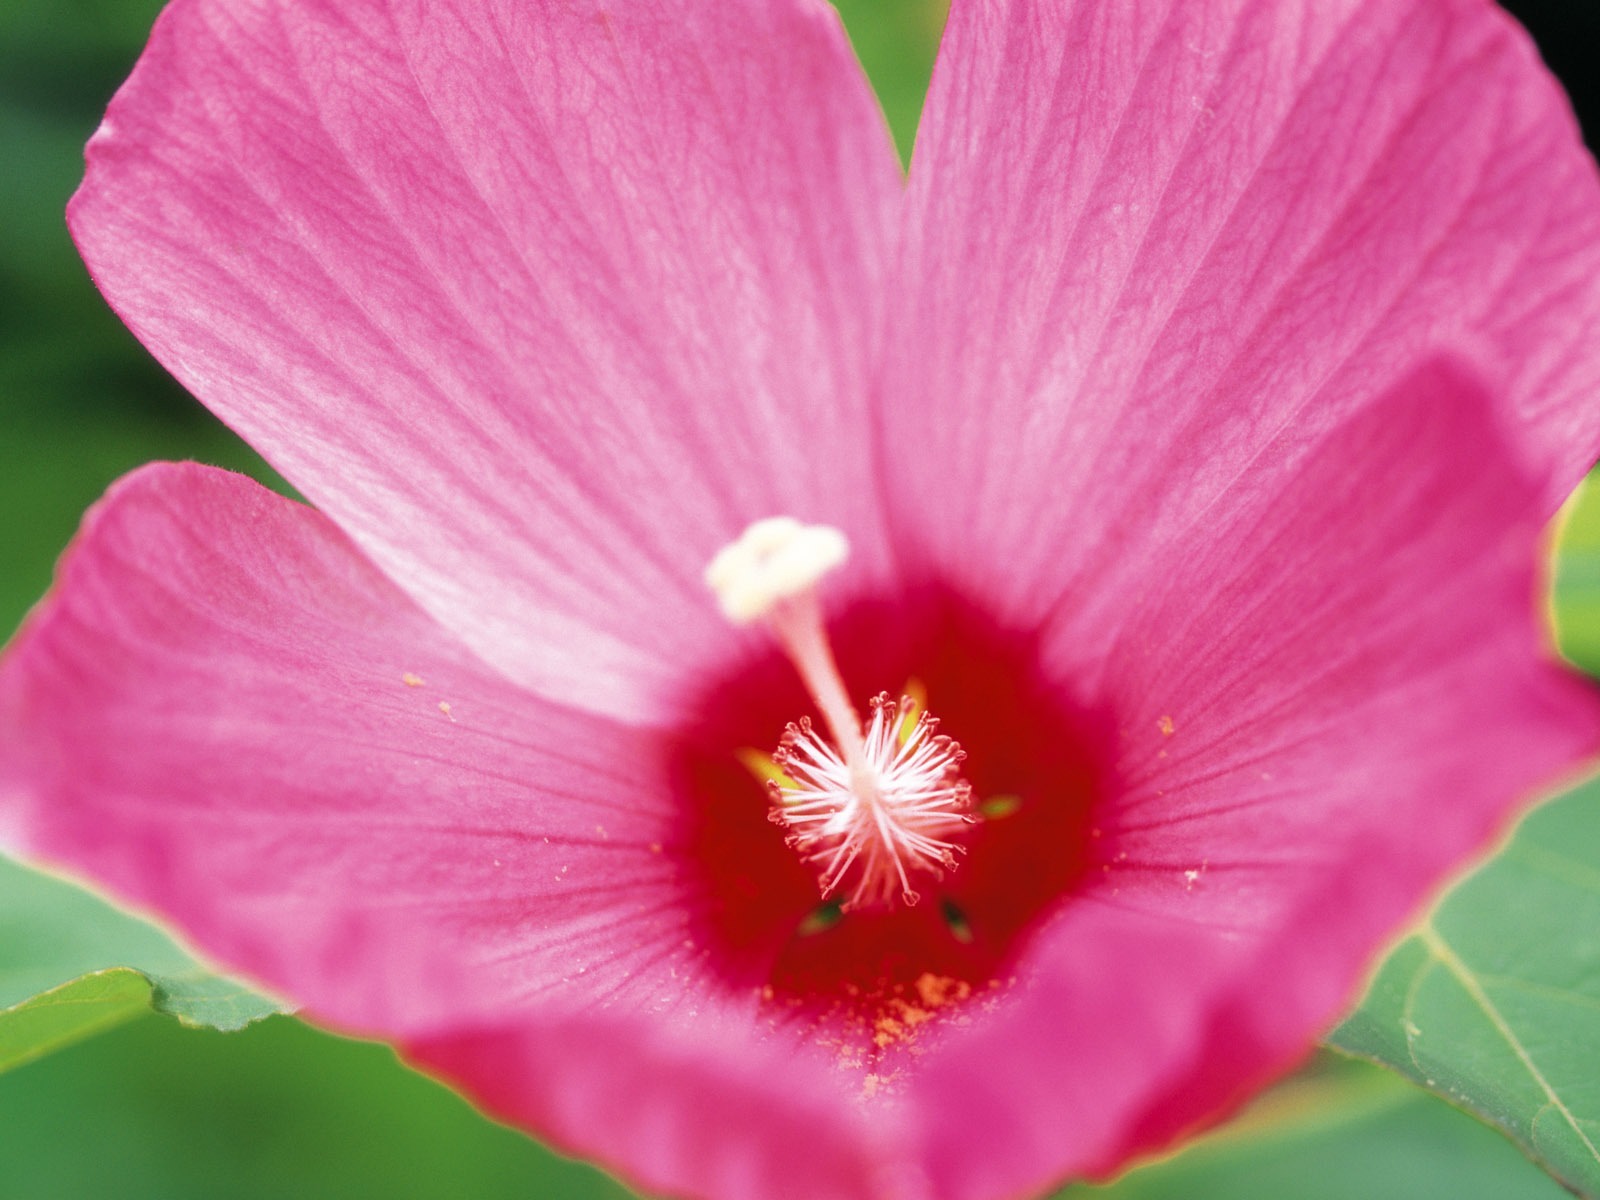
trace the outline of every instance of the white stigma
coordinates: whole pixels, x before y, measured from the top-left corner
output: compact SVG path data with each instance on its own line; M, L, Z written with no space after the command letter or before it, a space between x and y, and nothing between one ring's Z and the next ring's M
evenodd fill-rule
M842 893L845 910L918 902L913 876L942 877L965 848L956 840L963 826L973 824L971 788L959 775L964 753L951 738L936 733L938 722L906 697L895 703L886 692L873 700L866 731L844 688L823 624L815 587L848 557L848 542L839 530L778 517L756 522L712 560L705 575L728 619L740 624L764 619L791 659L828 726L832 744L817 735L808 717L788 725L773 760L784 781L769 781L770 819L787 830L787 842L818 871L822 897Z
M811 591L822 578L846 561L849 545L843 533L831 526L805 525L791 517L774 517L753 522L737 540L720 550L705 570L705 581L715 592L724 615L735 624L746 624L769 614L778 603Z

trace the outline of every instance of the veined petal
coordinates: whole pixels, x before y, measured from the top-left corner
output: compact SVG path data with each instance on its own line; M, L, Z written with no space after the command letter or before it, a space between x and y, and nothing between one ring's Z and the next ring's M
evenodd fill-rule
M1103 662L1093 678L1072 680L1119 720L1118 761L1091 832L1094 860L1083 883L1027 952L1018 976L1025 986L1009 1013L926 1058L927 1145L955 1199L1021 1194L1075 1172L1106 1172L1221 1114L1297 1059L1351 999L1377 946L1460 864L1504 828L1519 799L1530 799L1600 749L1600 695L1554 662L1533 619L1541 491L1507 449L1490 398L1461 366L1442 360L1416 373L1300 461L1294 491L1208 514L1211 537L1123 602L1122 622L1097 628L1063 621L1044 657L1059 666L1088 638ZM953 1150L958 1130L985 1141L983 1157ZM984 1088L954 1086L980 1072Z
M200 951L346 1028L414 1037L577 995L588 1005L642 987L654 997L677 960L689 960L683 930L704 899L680 884L672 853L678 820L662 787L656 738L544 700L506 684L396 589L324 518L241 477L202 467L157 465L124 479L94 511L63 563L57 588L19 634L0 668L0 773L6 817L25 852L94 879L122 899L171 919Z
M660 718L686 661L702 660L728 639L701 590L699 567L752 518L788 511L850 529L860 580L882 573L881 523L870 475L866 403L901 177L881 118L832 10L817 0L609 5L600 0L176 0L90 147L88 176L70 211L72 230L97 281L122 318L185 385L248 439L426 609L505 675L569 702L633 718Z
M1273 482L1297 447L1315 443L1441 348L1465 347L1488 377L1512 445L1538 472L1548 512L1574 486L1599 446L1600 186L1566 103L1521 30L1485 0L1075 0L957 0L912 167L906 255L895 295L905 298L886 372L886 442L916 449L885 458L901 537L945 576L974 577L997 555L1009 568L981 586L1025 626L1067 597L1107 588L1110 576L1154 571L1192 535L1198 517Z
M931 1194L920 1165L910 1159L902 1112L864 1104L817 1048L770 1035L769 1022L743 1006L713 998L692 1022L610 1010L530 1022L511 1028L472 1030L401 1048L410 1061L462 1087L490 1112L521 1127L535 1129L567 1151L607 1162L647 1193L759 1200L801 1197L812 1200L921 1200Z
M702 1195L854 1197L905 1193L897 1179L916 1174L896 1115L863 1110L857 1073L838 1071L830 1050L793 1032L775 1034L758 988L728 988L695 940L706 895L683 859L686 818L669 784L659 737L523 693L486 668L391 583L325 517L224 471L161 464L130 475L95 509L63 563L57 588L23 629L0 670L0 814L22 851L92 878L125 900L172 921L200 952L302 1003L312 1016L356 1032L381 1034L497 1112L653 1187Z

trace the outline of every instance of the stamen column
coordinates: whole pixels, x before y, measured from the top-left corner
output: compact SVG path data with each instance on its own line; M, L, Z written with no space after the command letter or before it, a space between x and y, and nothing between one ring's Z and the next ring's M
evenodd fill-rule
M940 877L957 864L962 828L973 823L971 787L959 776L964 754L952 738L936 733L938 722L906 696L896 703L886 692L873 700L866 730L844 687L823 623L816 585L848 557L848 542L839 530L780 517L756 522L715 557L705 573L726 617L738 624L764 620L787 653L828 726L833 744L818 737L807 717L788 725L773 760L787 782L770 781L771 819L788 831L787 842L818 870L821 895L843 892L845 910L918 902L913 876Z

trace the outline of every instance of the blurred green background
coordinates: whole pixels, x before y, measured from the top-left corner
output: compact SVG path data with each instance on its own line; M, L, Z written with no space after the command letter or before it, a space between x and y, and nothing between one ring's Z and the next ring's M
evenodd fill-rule
M616 1183L483 1119L455 1096L402 1068L385 1048L335 1039L278 1016L239 1034L197 1032L154 1014L0 1077L0 1198L57 1200L96 1195L184 1200L223 1197L611 1197L627 1195ZM47 585L52 563L85 509L117 475L149 459L197 459L277 481L257 456L219 425L153 364L96 296L67 238L61 212L81 173L81 148L137 54L160 5L154 0L0 0L0 510L0 632L12 629ZM1135 1172L1105 1193L1124 1198L1531 1199L1564 1194L1495 1132L1375 1068L1320 1058L1302 1076L1261 1101L1238 1124L1174 1160ZM841 0L840 7L906 155L943 20L939 0ZM1564 644L1575 659L1594 670L1600 658L1600 520L1586 511L1570 526L1561 568ZM1600 4L1552 1L1515 5L1572 84L1585 117L1594 107L1591 49L1600 30ZM0 968L8 945L27 913L0 920Z

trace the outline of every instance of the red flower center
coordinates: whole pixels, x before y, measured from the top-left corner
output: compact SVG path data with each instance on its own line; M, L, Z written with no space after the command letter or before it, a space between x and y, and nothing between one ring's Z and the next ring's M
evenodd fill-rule
M770 820L766 786L744 765L752 750L771 747L788 724L816 707L780 646L710 684L694 703L681 735L674 785L689 823L687 864L700 897L694 938L710 972L732 989L753 989L784 1014L827 1023L860 1023L881 1048L950 1002L1002 983L1033 928L1072 893L1088 867L1094 808L1104 792L1113 733L1105 718L1067 700L1061 683L1041 676L1034 638L1005 629L979 608L935 586L891 600L856 604L826 629L848 697L864 712L870 697L918 680L942 726L966 751L961 767L978 821L961 836L967 851L958 870L920 876L918 905L863 905L848 911L820 900L817 871L785 843L785 830Z

